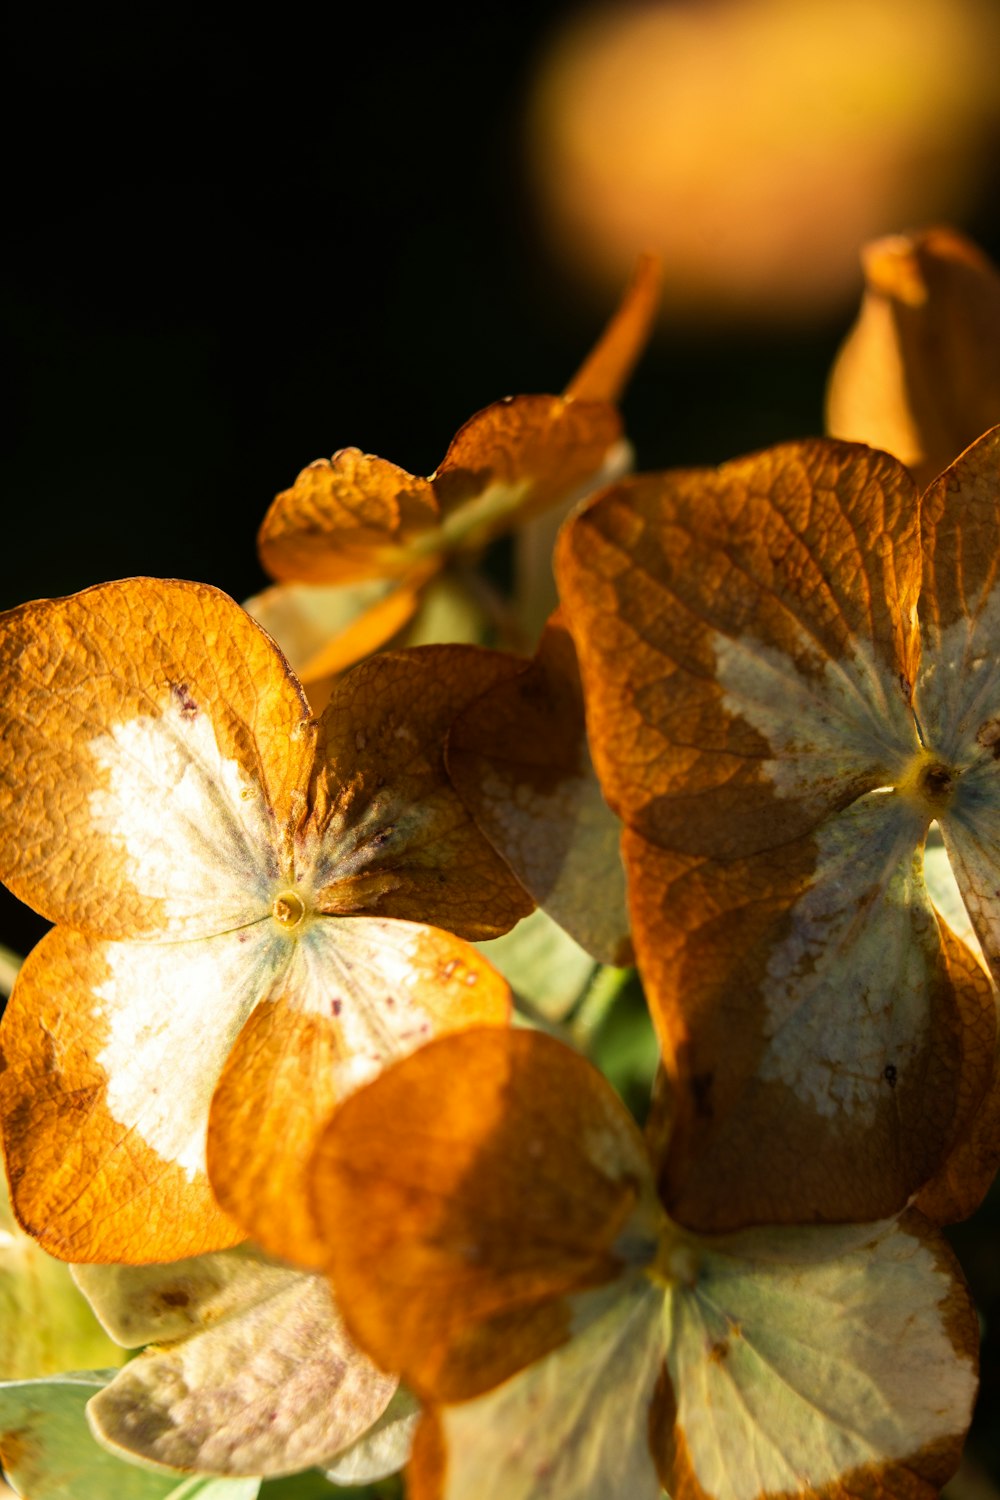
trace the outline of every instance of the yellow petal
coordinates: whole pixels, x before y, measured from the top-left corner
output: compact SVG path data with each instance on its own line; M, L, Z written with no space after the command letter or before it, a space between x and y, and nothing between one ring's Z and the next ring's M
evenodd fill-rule
M205 1172L205 1140L210 1100L228 1053L257 997L267 990L281 961L280 950L268 936L254 927L201 942L163 944L102 942L59 928L49 933L26 960L0 1030L4 1067L0 1080L4 1136L13 1198L20 1219L49 1251L63 1260L161 1261L236 1243L244 1234L215 1204Z
M936 228L912 235L895 235L869 243L862 254L866 286L859 318L837 356L827 395L827 429L835 436L865 442L897 455L923 487L967 446L1000 420L1000 274L976 246L952 229Z

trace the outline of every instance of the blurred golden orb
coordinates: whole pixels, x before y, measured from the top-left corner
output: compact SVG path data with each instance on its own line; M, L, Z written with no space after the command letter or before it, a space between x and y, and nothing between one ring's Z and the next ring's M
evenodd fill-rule
M563 30L540 68L529 118L529 146L543 211L559 259L600 287L621 282L641 248L664 256L666 308L670 320L795 320L828 312L857 292L859 247L867 238L929 219L963 219L995 145L1000 107L1000 8L991 0L662 0L655 4L617 4L588 12Z

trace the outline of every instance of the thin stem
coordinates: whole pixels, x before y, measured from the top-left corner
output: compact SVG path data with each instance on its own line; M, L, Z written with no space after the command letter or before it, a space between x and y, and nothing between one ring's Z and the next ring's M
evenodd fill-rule
M602 966L597 969L571 1023L571 1035L576 1046L587 1054L596 1035L619 995L630 979L634 971L629 968Z

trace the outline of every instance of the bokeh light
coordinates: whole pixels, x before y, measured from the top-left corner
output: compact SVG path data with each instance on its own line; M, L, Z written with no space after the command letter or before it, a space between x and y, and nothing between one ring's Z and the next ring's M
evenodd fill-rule
M557 257L588 281L605 286L620 283L639 245L664 253L668 312L671 319L769 321L826 315L857 291L859 244L875 235L940 217L965 222L997 138L1000 80L996 64L1000 11L990 0L663 0L656 4L615 4L588 11L559 33L539 70L529 126L530 159Z

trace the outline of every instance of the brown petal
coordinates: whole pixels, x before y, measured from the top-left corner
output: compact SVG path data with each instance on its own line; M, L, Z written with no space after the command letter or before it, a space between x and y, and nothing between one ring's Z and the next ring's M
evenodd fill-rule
M446 774L443 743L452 720L470 701L521 669L520 659L472 646L444 645L379 655L338 681L322 721L313 792L313 828L324 849L318 877L320 909L331 913L367 913L433 923L472 940L499 936L533 908L532 901L470 817Z
M940 929L922 885L918 835L887 823L881 797L856 804L835 841L804 839L764 857L724 862L672 854L629 832L624 841L639 964L673 1084L673 1130L660 1173L661 1192L671 1215L690 1227L714 1231L746 1224L868 1220L896 1211L938 1171L950 1148L968 1128L990 1082L997 1019L990 986L959 940Z
M601 963L620 965L632 962L625 897L625 876L619 848L621 825L603 799L586 740L582 690L573 642L562 622L555 616L545 631L534 662L472 703L453 724L448 741L448 769L456 788L480 827L542 908Z
M339 1299L357 1339L385 1368L396 1368L422 1399L463 1400L496 1383L563 1342L569 1334L569 1293L615 1281L639 1239L647 1256L655 1239L656 1214L645 1151L637 1129L604 1079L583 1058L541 1033L480 1029L451 1036L421 1049L351 1097L337 1112L315 1155L313 1202Z

